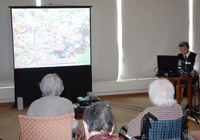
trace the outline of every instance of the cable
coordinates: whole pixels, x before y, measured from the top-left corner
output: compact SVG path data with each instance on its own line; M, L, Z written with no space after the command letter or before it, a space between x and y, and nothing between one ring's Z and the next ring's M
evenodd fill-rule
M154 70L154 72L158 74L158 67L155 67ZM157 68L157 72L156 70Z

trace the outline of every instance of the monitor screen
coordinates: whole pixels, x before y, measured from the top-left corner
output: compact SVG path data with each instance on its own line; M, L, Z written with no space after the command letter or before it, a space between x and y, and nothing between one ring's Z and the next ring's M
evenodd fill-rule
M157 61L158 69L161 70L178 70L178 56L164 55L158 55L157 57Z
M53 7L11 7L11 15L12 25L13 39L14 61L14 69L25 68L29 68L52 67L69 66L86 65L90 65L91 61L91 55L90 51L91 45L90 17L90 7L79 6L69 7L57 7L51 6Z

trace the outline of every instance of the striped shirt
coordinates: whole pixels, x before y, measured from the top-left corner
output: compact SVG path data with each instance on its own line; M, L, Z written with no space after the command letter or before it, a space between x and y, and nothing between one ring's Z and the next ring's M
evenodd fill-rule
M178 104L177 104L173 106L162 106L158 107L158 106L146 108L144 111L139 114L138 115L135 119L131 120L131 121L128 126L128 135L133 138L133 137L138 136L140 136L141 128L141 121L145 114L149 112L151 113L159 119L157 120L170 120L177 119L183 116L183 112L182 107Z

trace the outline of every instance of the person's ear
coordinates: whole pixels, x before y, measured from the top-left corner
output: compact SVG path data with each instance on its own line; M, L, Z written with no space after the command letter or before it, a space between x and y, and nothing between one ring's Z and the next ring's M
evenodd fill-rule
M111 136L114 130L114 126L113 125L111 132L109 133Z

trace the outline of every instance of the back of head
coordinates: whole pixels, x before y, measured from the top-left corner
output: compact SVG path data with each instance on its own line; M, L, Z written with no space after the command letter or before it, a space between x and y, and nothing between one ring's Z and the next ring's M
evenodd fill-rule
M158 106L172 106L176 104L177 102L178 101L174 100L174 95L175 91L173 86L171 82L166 79L162 78L164 79L160 79L153 81L154 82L150 83L149 88L149 97L153 105Z
M102 100L91 105L87 108L85 109L83 119L87 124L88 126L88 130L89 132L96 131L104 133L108 133L112 132L112 129L114 125L114 118L112 113L111 110L110 106L109 106L104 102Z
M62 80L59 78L57 74L53 73L54 74L48 74L45 76L43 78L40 84L39 83L40 87L40 88L43 94L43 96L50 96L48 95L52 94L56 96L59 96L62 92L64 88Z

